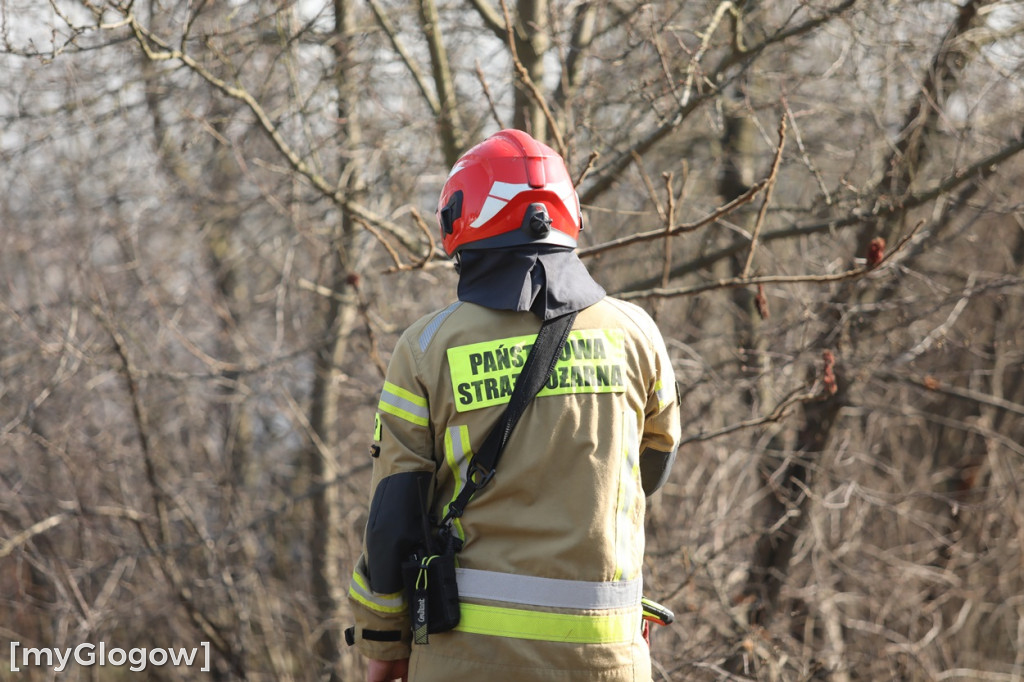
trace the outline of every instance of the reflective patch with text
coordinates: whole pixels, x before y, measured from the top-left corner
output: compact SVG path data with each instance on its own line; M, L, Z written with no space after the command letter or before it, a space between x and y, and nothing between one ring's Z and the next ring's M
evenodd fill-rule
M454 391L456 410L463 412L508 403L516 381L536 338L535 334L449 348L447 352ZM617 329L599 330L578 330L571 332L553 372L538 396L578 393L616 393L625 391L626 370L624 332Z

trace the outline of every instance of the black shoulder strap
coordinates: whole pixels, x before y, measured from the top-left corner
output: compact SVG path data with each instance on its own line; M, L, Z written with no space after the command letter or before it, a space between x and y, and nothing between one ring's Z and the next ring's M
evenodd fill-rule
M449 520L461 517L470 498L490 481L495 472L498 461L514 427L529 403L546 383L552 372L577 315L576 311L545 321L541 328L518 377L505 412L490 432L483 444L470 463L466 484L451 504L441 526L445 525Z

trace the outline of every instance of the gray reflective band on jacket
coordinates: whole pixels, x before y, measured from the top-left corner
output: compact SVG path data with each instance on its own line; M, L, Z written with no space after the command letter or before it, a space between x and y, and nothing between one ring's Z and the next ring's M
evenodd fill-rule
M399 410L422 420L429 420L429 411L428 407L417 404L404 397L400 396L386 388L381 392L380 403L385 405L389 405Z
M638 578L626 581L604 582L576 581L528 576L461 568L456 570L459 597L485 599L519 604L576 609L602 609L625 608L637 605L642 598L642 580Z
M401 613L406 605L403 593L379 594L372 591L359 574L355 572L353 582L350 588L350 594L358 601L377 611L388 613Z
M421 352L426 352L427 348L432 340L434 335L448 316L458 308L463 303L460 301L456 301L440 312L431 321L420 334L418 341Z

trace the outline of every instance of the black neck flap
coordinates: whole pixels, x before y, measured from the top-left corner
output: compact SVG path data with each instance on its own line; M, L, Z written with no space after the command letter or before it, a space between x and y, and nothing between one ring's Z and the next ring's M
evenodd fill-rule
M605 297L606 291L595 282L576 254L569 248L539 245L504 249L464 250L460 252L461 259L458 295L460 300L499 310L530 311L544 320L584 309Z

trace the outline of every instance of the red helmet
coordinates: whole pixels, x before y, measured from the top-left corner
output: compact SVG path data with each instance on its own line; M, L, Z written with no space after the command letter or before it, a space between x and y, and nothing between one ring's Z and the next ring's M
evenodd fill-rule
M501 248L529 244L552 244L575 248L582 225L579 201L564 161L554 150L522 131L510 129L498 132L465 153L451 170L440 195L437 214L444 249L448 256L463 248Z

